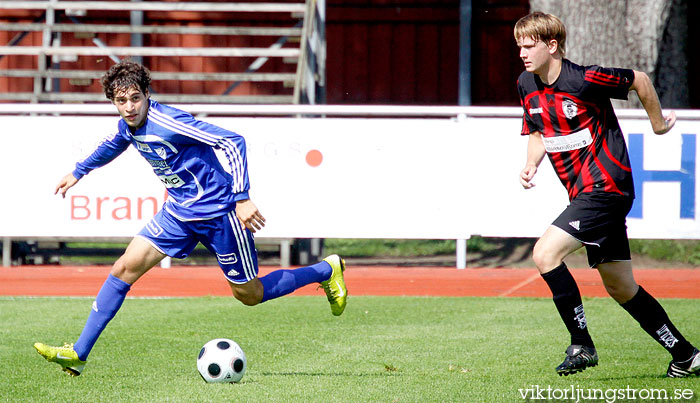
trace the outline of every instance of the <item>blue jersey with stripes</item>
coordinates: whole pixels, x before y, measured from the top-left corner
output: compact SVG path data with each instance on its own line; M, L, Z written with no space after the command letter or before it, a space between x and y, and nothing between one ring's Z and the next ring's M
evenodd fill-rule
M110 162L127 149L132 144L150 164L154 172L167 188L168 197L163 207L178 220L185 221L207 219L217 217L234 210L236 201L248 199L249 182L248 178L245 139L238 134L196 119L190 113L150 100L146 122L133 132L123 119L119 121L118 132L104 139L90 156L77 163L73 175L78 179L93 170Z

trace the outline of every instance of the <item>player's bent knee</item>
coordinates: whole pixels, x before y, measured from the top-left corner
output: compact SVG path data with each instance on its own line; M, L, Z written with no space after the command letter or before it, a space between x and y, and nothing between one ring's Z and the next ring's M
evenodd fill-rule
M127 283L132 284L136 282L144 273L150 269L150 267L145 267L142 265L128 264L126 259L122 257L114 263L110 272L111 275Z
M540 240L534 245L532 258L539 271L543 274L556 268L562 264L563 260L568 254L567 250L563 250L561 246L555 243L547 242Z
M236 293L238 292L233 291L233 296L242 303L247 306L253 306L259 304L261 301L255 298L248 294Z
M533 250L532 257L533 261L537 267L538 268L539 268L543 267L544 259L544 258L540 250L536 247Z
M621 304L627 302L633 298L636 294L638 290L638 286L635 282L635 284L604 284L606 290L611 297L617 302Z
M548 269L550 270L560 264L560 262L557 262L553 255L542 243L538 242L533 249L532 259L537 267L541 272Z
M120 258L114 263L110 272L111 275L120 279L123 279L128 270L127 266L122 258Z
M258 304L262 301L263 295L263 291L262 284L259 283L259 279L256 283L256 279L248 283L244 284L238 284L230 283L232 293L234 297L245 305L249 306L253 306Z

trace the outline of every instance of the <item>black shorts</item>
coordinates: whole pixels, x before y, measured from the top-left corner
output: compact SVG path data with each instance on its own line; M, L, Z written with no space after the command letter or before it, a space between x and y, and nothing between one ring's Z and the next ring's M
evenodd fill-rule
M631 260L627 234L626 217L632 206L633 198L607 193L584 193L577 196L552 224L560 228L585 245L590 267L595 267L601 263Z

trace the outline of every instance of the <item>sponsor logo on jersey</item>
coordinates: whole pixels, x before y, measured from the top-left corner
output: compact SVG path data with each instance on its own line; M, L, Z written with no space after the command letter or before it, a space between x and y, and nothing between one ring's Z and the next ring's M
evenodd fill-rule
M152 151L149 145L137 141L135 142L137 147L137 148L139 151L148 152L152 152Z
M580 231L580 221L578 220L573 221L569 222L569 225L578 231L579 229Z
M177 175L175 174L171 174L173 175L160 175L158 176L161 181L166 187L167 188L178 188L184 185L185 184L183 180Z
M591 133L587 127L581 130L572 134L542 138L546 151L550 153L563 152L571 151L589 146L593 141Z
M542 114L543 113L543 109L542 107L538 107L536 108L530 108L529 111L530 115L538 114Z
M159 160L147 159L147 160L150 164L152 167L157 168L165 169L169 168L169 167L165 161L161 160Z
M220 254L216 254L218 260L220 264L234 264L238 262L237 256L235 253L225 254Z
M239 272L234 269L232 269L227 272L228 277L229 276L234 276L239 275Z
M578 108L575 102L569 99L564 99L562 103L562 108L563 112L567 119L571 119L577 115L578 109Z

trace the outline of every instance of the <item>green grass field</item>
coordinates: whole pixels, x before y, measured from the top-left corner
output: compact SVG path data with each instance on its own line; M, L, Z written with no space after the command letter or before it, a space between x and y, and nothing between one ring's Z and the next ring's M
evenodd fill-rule
M599 390L609 398L589 401L622 401L619 390L664 393L692 398L684 401L697 401L700 391L700 378L672 379L663 378L670 356L640 329L638 325L609 298L585 300L589 324L601 358L601 365L574 376L558 377L553 370L561 361L569 339L550 299L401 297L351 297L344 316L332 317L324 297L288 297L247 308L231 298L127 299L94 348L83 376L73 378L60 371L58 365L44 361L31 347L35 340L55 344L76 340L90 309L91 298L22 298L0 297L1 344L0 353L6 368L0 382L0 401L35 402L89 401L94 402L519 402L530 388L549 389L559 401L577 401L563 398L564 390ZM239 343L248 356L248 370L240 384L204 384L194 364L200 348L208 339L230 337ZM663 300L665 308L690 340L700 344L700 322L697 317L699 300Z

